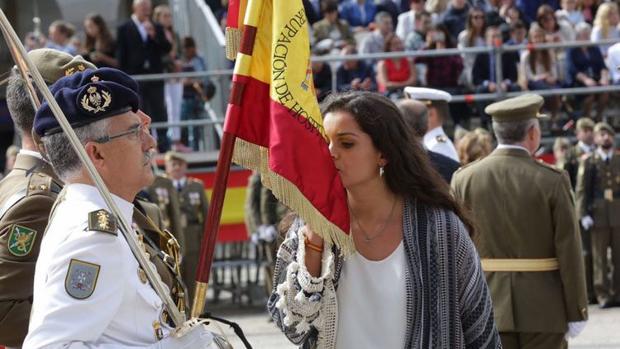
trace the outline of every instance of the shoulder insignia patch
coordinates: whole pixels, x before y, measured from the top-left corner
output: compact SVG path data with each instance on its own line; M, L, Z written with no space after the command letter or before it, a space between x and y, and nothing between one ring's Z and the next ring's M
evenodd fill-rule
M14 224L10 230L10 234L8 240L8 249L11 254L18 257L22 257L27 255L31 252L34 245L35 240L37 231L26 227Z
M88 222L88 230L103 232L117 236L117 227L116 220L107 210L101 209L89 213Z
M440 143L445 143L449 140L448 139L445 135L437 135L436 137L436 141Z
M100 269L100 265L95 264L75 259L71 259L65 281L65 288L67 293L72 297L79 300L85 299L91 296L95 289Z

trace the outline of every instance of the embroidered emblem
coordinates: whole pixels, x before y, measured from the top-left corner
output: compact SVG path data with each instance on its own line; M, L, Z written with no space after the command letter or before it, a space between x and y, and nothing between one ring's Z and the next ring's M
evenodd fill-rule
M66 75L64 76L69 76L77 72L78 71L83 71L86 69L84 65L82 64L80 64L75 67L71 67L66 69L64 73Z
M446 143L448 139L447 138L445 135L437 135L436 137L436 141L440 143Z
M89 213L88 222L88 230L94 231L98 231L108 233L113 235L117 235L117 227L116 220L110 213L103 209L101 209Z
M87 89L87 93L82 96L80 100L80 103L83 109L91 113L96 114L100 112L105 112L111 103L112 99L111 93L100 87L96 86L92 86ZM93 79L97 77L94 75Z
M100 265L95 264L75 259L71 259L67 274L65 281L65 288L67 293L72 297L80 300L85 299L91 296L95 289L100 269Z
M18 225L13 225L8 239L8 249L11 254L18 257L22 257L28 255L31 251L34 244L37 231L29 228Z

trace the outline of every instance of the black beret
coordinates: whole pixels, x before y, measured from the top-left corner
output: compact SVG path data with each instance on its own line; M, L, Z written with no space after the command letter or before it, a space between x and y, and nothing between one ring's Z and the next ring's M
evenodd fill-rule
M124 113L130 110L136 112L139 108L138 84L131 77L117 69L107 68L103 68L95 70L87 70L62 78L51 86L50 90L72 127L77 128L110 117ZM35 114L34 129L39 136L46 136L62 131L47 102L44 102Z

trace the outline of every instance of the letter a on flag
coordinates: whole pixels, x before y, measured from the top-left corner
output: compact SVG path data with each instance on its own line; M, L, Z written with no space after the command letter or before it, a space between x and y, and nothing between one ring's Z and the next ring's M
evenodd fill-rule
M241 40L235 66L232 88L224 130L236 136L232 161L259 172L264 185L269 188L280 201L295 211L316 233L339 246L344 253L352 251L353 245L349 233L349 215L345 190L331 158L314 89L310 61L310 49L307 18L301 0L248 0Z

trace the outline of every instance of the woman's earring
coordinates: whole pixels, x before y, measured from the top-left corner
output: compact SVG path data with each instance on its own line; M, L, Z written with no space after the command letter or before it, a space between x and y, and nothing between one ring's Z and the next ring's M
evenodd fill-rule
M384 175L384 166L380 166L379 169L379 173L382 178Z

